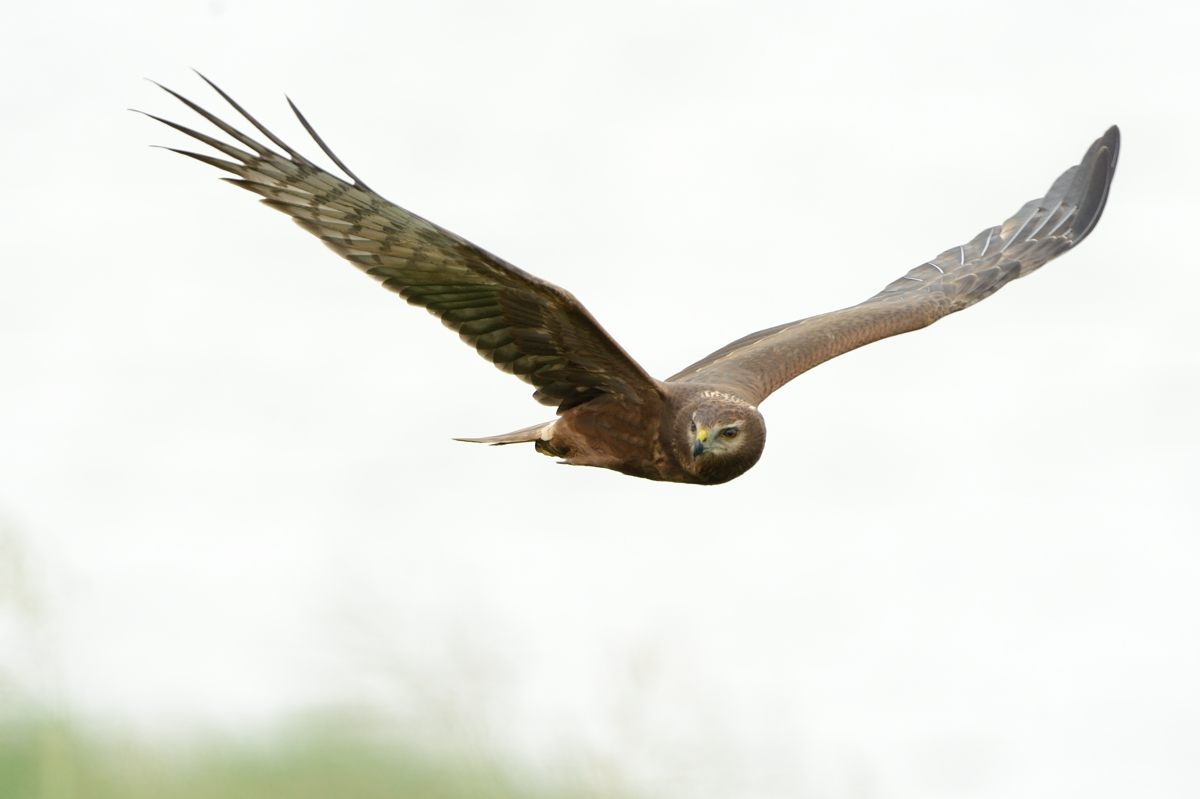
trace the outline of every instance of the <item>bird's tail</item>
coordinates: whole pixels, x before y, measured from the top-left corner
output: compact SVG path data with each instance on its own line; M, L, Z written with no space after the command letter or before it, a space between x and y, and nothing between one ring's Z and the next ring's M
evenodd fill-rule
M550 436L550 429L555 422L548 422L535 425L505 434L485 437L458 437L453 440L471 443L477 443L493 445L502 445L518 443L534 442L548 440Z

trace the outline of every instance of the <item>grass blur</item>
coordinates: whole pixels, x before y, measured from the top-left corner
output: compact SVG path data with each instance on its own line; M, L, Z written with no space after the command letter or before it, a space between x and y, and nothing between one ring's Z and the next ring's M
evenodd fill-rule
M583 787L547 783L547 779L523 775L479 755L435 753L395 736L355 732L356 724L309 722L287 726L264 742L235 742L212 739L164 744L118 740L110 735L90 734L67 723L44 719L0 721L0 796L4 799L233 799L328 799L334 797L365 799L595 799L623 794L612 785Z
M629 795L607 769L584 765L582 778L558 778L502 760L479 746L458 745L442 731L399 726L362 713L333 711L282 724L269 732L238 736L173 731L160 739L124 734L116 727L81 724L45 709L38 696L54 692L55 657L48 626L21 543L13 529L0 521L0 799L341 799L618 799ZM49 686L47 693L29 689L40 682Z

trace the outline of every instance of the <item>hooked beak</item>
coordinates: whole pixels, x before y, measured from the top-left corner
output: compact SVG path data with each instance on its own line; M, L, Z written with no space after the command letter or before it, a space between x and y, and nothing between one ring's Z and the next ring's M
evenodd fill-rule
M698 426L692 452L693 457L698 457L704 453L709 433L708 429L702 426Z

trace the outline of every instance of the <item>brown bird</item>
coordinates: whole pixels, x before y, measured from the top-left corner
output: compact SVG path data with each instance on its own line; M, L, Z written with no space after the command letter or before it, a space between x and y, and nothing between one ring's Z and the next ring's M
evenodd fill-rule
M160 117L148 115L208 145L227 158L175 150L237 176L224 179L261 196L264 203L287 214L347 260L413 304L423 306L495 365L535 386L534 399L558 409L553 421L502 435L458 440L492 444L533 443L538 451L572 464L602 467L649 479L702 484L725 483L755 465L765 445L765 423L757 407L762 400L798 375L831 358L877 340L924 327L949 314L972 305L1073 247L1091 232L1103 210L1118 157L1120 131L1114 126L1090 146L1080 163L1064 172L1041 198L1026 203L1008 220L912 269L867 300L851 307L755 332L721 348L662 382L648 375L569 292L525 272L460 237L392 203L366 186L331 150L290 100L289 105L309 135L349 180L342 179L315 165L263 126L215 84L203 79L279 151L274 150L173 91L163 88L241 145L237 147Z

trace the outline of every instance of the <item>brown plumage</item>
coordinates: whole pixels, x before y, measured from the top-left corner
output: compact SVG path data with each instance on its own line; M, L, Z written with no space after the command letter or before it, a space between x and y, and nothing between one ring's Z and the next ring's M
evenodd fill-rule
M1008 282L1029 273L1086 238L1101 216L1117 160L1120 133L1114 125L1090 147L1080 164L1063 172L1044 197L1028 202L1008 220L916 267L859 305L756 332L723 347L662 382L648 375L569 292L524 272L463 239L391 203L367 187L329 149L294 105L290 105L304 128L349 181L321 169L275 136L210 81L212 88L281 152L273 150L173 91L166 90L242 146L235 146L165 119L152 117L212 147L226 158L175 150L235 175L225 179L261 196L266 204L285 213L343 257L410 302L428 309L495 365L535 386L534 399L558 409L555 421L499 436L462 440L496 444L533 442L538 450L572 464L598 466L649 479L706 484L723 483L742 474L759 460L765 441L765 424L756 406L772 392L819 363L873 341L921 328L992 294Z

